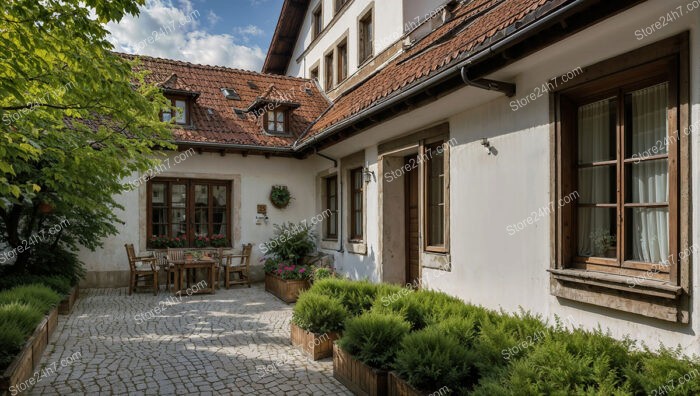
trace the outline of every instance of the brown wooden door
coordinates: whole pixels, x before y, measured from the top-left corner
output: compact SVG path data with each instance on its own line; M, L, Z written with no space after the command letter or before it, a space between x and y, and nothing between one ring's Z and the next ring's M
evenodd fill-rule
M410 156L405 158L406 169L411 169L405 176L405 181L406 239L406 282L419 285L420 274L419 253L419 188L418 184L419 180L418 176L419 174L416 156Z

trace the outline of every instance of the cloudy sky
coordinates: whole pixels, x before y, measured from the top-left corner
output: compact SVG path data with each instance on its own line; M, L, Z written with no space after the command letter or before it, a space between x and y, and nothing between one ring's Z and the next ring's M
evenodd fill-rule
M283 0L148 0L138 17L127 17L118 23L108 23L107 28L111 33L111 39L116 51L182 60L197 63L223 66L260 71L279 15Z

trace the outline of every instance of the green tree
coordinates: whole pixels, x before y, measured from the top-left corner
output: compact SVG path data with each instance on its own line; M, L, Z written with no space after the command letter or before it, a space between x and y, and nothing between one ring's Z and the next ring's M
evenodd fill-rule
M43 236L41 249L76 249L79 244L94 250L100 246L104 238L117 232L119 205L114 197L130 188L119 181L134 172L146 170L157 162L158 149L171 147L171 128L159 120L159 112L169 106L158 87L144 82L145 73L137 71L136 65L113 53L104 24L110 21L119 21L126 14L136 15L145 0L5 0L0 3L0 179L0 242L17 249L34 235ZM14 270L29 270L33 248L18 254ZM56 223L65 225L56 233ZM47 204L54 210L45 214Z

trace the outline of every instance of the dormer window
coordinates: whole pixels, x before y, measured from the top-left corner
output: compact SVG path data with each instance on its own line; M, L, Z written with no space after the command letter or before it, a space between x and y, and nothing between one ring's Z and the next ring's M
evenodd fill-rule
M164 122L173 122L179 125L189 125L189 102L184 98L170 98L171 105L174 109L170 111L163 111L161 114L161 120Z
M264 122L266 126L266 130L268 133L279 134L284 134L288 133L287 126L287 112L283 109L275 109L273 110L269 110L266 112Z

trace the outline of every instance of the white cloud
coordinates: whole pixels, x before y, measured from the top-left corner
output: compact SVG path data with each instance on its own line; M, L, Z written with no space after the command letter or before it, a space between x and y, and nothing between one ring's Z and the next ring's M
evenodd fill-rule
M174 59L197 63L240 68L250 70L260 70L265 57L263 50L257 46L248 46L240 44L234 36L227 34L211 34L201 28L202 16L188 0L181 0L176 4L171 0L148 0L145 6L141 7L141 12L138 18L127 16L118 23L108 23L107 28L111 34L111 39L116 51ZM248 35L264 33L258 28L251 25L244 29ZM211 11L207 17L211 23Z
M215 13L211 10L210 10L207 16L207 18L209 22L212 26L217 24L220 20L221 18Z
M241 27L237 27L233 30L238 34L250 36L260 36L264 34L264 31L258 27L254 25L247 25L249 26Z

